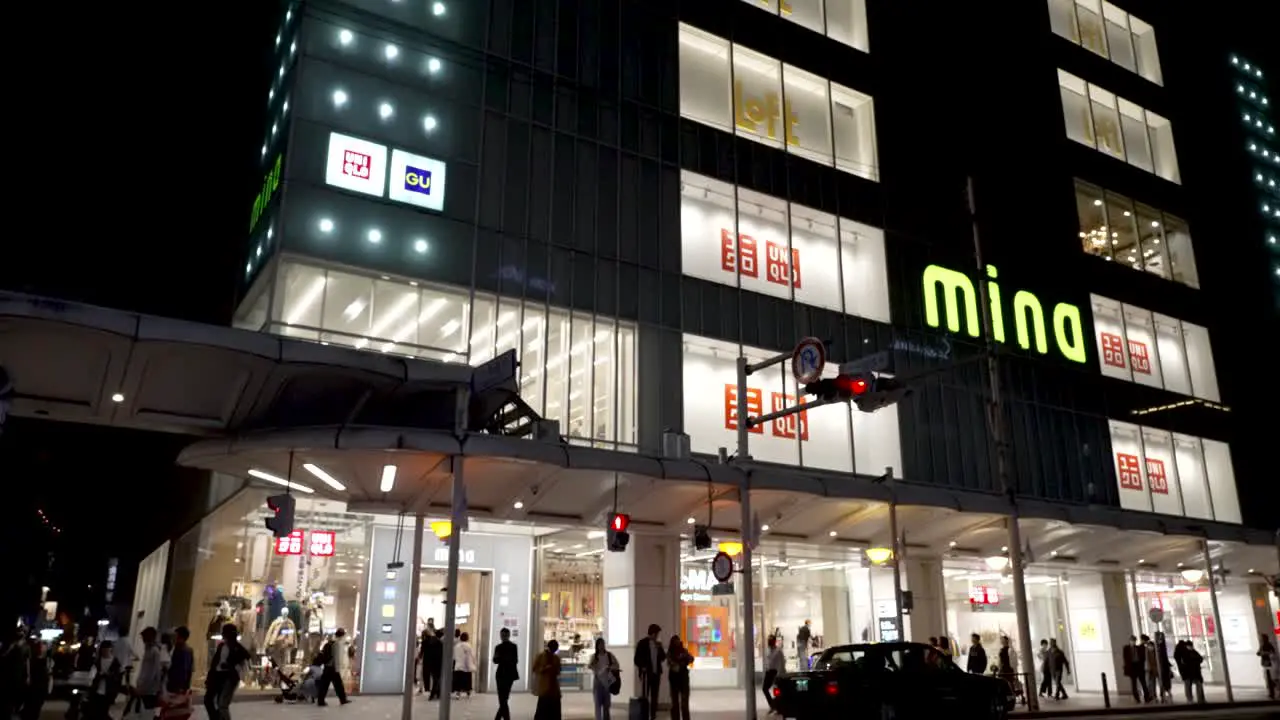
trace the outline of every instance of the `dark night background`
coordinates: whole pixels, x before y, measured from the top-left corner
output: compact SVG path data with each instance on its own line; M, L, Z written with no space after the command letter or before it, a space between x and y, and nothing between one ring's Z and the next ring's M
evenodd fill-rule
M53 16L29 24L55 32L67 58L10 59L10 94L32 110L15 116L26 132L5 154L26 187L40 190L9 198L29 219L11 222L0 263L0 288L66 298L115 308L225 325L230 320L248 213L261 181L257 153L264 127L269 51L278 20L275 1L257 0L226 5L156 11L121 5L76 7L73 21ZM93 598L100 602L108 557L121 558L120 593L132 594L134 564L166 539L186 529L183 497L194 487L193 475L172 465L186 438L12 418L0 439L0 479L6 491L0 541L19 586L44 579L63 608L76 611ZM1238 0L1201 6L1196 32L1242 34L1242 47L1278 48L1276 16L1261 9L1272 3ZM0 617L12 617L13 586L0 588ZM1274 418L1234 418L1240 425L1275 429ZM1257 59L1274 73L1280 71L1275 52ZM939 103L941 112L954 112L963 105ZM1161 46L1161 56L1179 53L1178 47ZM46 575L51 550L56 561ZM1242 487L1242 504L1251 495Z

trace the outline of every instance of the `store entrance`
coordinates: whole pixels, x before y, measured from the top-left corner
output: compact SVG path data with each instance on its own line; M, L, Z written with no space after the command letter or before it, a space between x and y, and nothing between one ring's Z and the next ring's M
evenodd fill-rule
M477 692L489 691L487 684L492 645L489 624L492 613L493 581L492 573L488 571L459 570L457 603L455 623L457 631L468 634L468 642L475 652L477 668L473 678L473 689ZM428 568L421 571L416 635L420 637L430 619L437 629L443 629L446 622L446 571L442 568Z

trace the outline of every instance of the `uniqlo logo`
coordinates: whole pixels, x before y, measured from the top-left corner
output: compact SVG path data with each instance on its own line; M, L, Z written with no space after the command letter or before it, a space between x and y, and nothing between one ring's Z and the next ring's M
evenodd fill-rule
M792 286L798 289L801 285L799 265L799 251L795 249L790 250L790 261L788 261L788 248L784 245L767 242L767 279L777 284L786 285L790 282Z
M1119 476L1119 484L1122 489L1128 489L1142 491L1143 485L1140 470L1139 459L1136 455L1121 453L1117 453L1117 461Z
M809 437L807 419L807 411L801 411L792 415L771 420L772 436L793 440L798 438L802 441L807 441ZM797 403L797 397L775 392L771 394L771 404L773 412L777 412Z
M371 156L369 155L349 150L345 150L344 154L343 169L343 174L362 179L369 179L371 176Z
M722 269L728 272L740 271L743 276L758 278L757 245L756 240L748 235L742 234L738 235L738 241L735 245L732 229L721 229L721 247ZM737 262L735 268L735 258Z
M1121 368L1126 368L1122 337L1116 334L1103 332L1100 335L1102 343L1103 362L1108 365Z
M1146 374L1151 374L1151 365L1148 347L1146 343L1130 340L1128 344L1130 363L1134 372L1138 372Z
M724 384L724 426L726 430L738 430L737 400L737 387L733 384ZM746 408L749 416L757 416L762 414L762 391L757 388L747 388ZM751 433L763 434L763 425L756 425L748 429Z
M310 550L310 554L315 557L332 557L335 553L335 539L336 533L332 531L313 531L311 535Z
M300 555L302 551L304 539L304 530L293 530L288 536L276 538L275 549L276 554L281 555Z
M1151 459L1146 459L1146 470L1148 480L1152 493L1169 494L1165 464L1162 460Z

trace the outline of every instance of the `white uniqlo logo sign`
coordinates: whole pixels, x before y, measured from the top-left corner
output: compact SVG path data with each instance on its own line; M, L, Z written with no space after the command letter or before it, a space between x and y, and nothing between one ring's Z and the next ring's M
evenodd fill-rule
M363 179L369 179L371 172L371 167L372 161L369 155L350 150L346 150L344 156L343 172L347 175Z

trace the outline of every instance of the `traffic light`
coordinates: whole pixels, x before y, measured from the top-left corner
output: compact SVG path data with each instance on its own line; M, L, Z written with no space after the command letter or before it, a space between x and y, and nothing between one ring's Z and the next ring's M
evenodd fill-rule
M629 542L629 534L628 530L630 522L629 515L618 513L614 513L611 518L607 531L607 547L609 551L618 552L624 552Z
M274 512L274 516L265 519L265 526L273 532L273 536L277 538L289 536L294 529L295 497L289 494L281 494L267 497L267 506Z
M896 403L908 394L909 389L905 384L893 377L876 375L872 373L860 373L852 375L842 374L836 377L823 379L806 384L804 388L805 393L829 402L842 401L852 401L861 412L872 412Z

